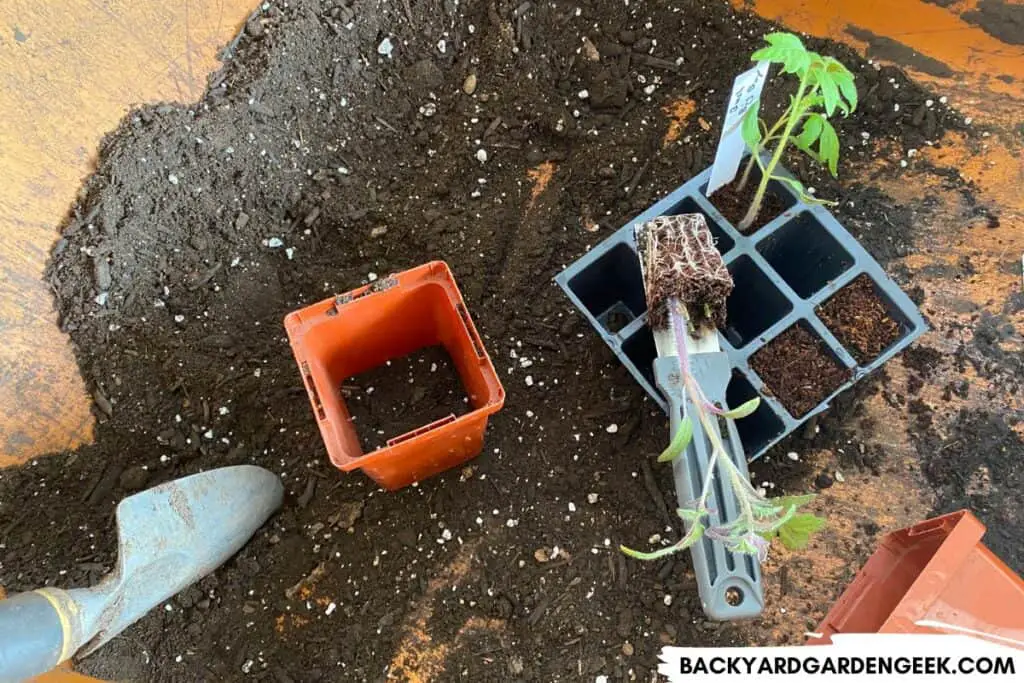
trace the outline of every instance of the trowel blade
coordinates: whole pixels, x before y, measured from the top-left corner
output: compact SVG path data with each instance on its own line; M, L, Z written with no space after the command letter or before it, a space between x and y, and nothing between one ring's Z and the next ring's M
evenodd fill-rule
M151 609L211 572L237 552L282 503L283 489L280 479L270 471L250 464L213 470L166 483L125 499L117 506L118 562L115 572L94 588L70 590L66 593L78 604L82 640L79 655L88 654L136 621Z

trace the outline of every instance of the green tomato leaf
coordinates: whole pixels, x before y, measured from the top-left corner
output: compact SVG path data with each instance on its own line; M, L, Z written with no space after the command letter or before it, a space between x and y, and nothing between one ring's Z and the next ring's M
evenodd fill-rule
M807 196L806 192L802 184L796 179L786 176L772 176L772 178L789 186L802 198Z
M827 116L832 116L838 106L842 106L846 110L845 104L841 102L838 86L827 73L824 69L816 70L816 80L820 87L826 113Z
M769 45L754 52L751 56L752 61L765 61L781 64L783 73L801 73L807 69L810 63L810 55L799 38L795 34L784 32L776 32L765 35L764 39Z
M800 550L806 547L812 534L818 531L825 526L826 520L810 513L801 513L793 516L783 525L778 530L778 536L784 547L790 550Z
M692 438L693 432L693 422L689 416L685 416L682 420L676 433L673 437L669 445L657 458L657 462L670 462L684 452Z
M821 134L823 126L823 117L819 114L814 113L808 116L804 123L800 134L793 138L794 144L803 151L809 151L811 147L818 139Z
M826 70L839 89L842 96L848 104L848 108L845 111L847 114L855 110L858 102L858 96L853 74L842 64L832 57L825 58L826 66Z
M822 118L822 129L819 140L819 154L821 161L827 165L829 170L833 177L837 177L837 168L840 150L840 143L836 132L831 123Z
M620 544L620 551L632 558L645 561L655 560L672 554L680 550L675 546L670 546L651 552L647 552L637 551Z
M678 508L676 511L677 514L683 521L691 524L696 523L707 513L701 510L684 508Z
M761 400L760 397L754 397L737 407L727 411L722 414L722 417L734 420L743 418L748 416L755 412L758 408Z
M675 544L650 552L646 552L639 551L620 545L620 551L627 555L636 559L647 561L659 559L684 549L688 548L701 539L704 533L705 529L704 525L699 522L695 522L685 537Z
M742 122L741 129L742 138L750 150L756 150L762 138L759 122L759 107L760 103L758 99L751 106L746 113Z
M812 502L816 499L817 494L806 494L802 495L797 495L781 496L767 499L766 502L777 508L799 508Z

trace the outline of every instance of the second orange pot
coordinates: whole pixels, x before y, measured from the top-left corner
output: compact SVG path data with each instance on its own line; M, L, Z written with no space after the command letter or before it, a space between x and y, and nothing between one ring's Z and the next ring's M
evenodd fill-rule
M811 638L807 644L826 644L835 633L943 633L972 632L989 636L1000 642L1013 641L1024 642L1024 582L982 543L985 527L971 512L963 510L942 516L887 534L867 562L818 627L821 638Z

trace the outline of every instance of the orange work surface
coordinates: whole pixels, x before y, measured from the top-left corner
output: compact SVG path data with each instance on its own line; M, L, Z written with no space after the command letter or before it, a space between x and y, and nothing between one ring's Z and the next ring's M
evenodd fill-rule
M159 101L194 102L202 95L208 73L218 67L217 52L236 34L256 4L255 0L184 0L177 2L150 0L65 0L49 3L30 0L5 0L0 5L0 175L0 296L0 467L47 453L73 447L92 440L91 390L81 380L67 337L58 330L50 291L42 276L57 230L84 178L94 167L99 142L132 106Z
M730 0L734 7L750 10L795 30L853 45L869 57L897 63L919 80L928 81L939 91L956 96L960 107L971 103L979 114L989 113L993 117L1015 117L1017 103L1024 94L1024 45L1009 43L1001 39L1000 19L979 6L979 0L957 0L946 4L928 0L859 0L847 2L824 2L820 0ZM1023 5L1024 0L1003 0L1008 5Z

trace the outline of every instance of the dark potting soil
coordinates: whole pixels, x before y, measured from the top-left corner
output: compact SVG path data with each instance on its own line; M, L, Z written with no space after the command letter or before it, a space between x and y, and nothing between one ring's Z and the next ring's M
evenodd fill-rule
M802 417L846 381L851 373L835 359L821 340L801 324L797 324L782 333L750 357L750 364L774 395L794 417Z
M901 336L900 325L889 316L885 304L878 295L870 278L862 274L840 290L817 309L818 315L835 336L854 357L857 362L863 365L873 360Z
M219 466L256 462L280 474L289 492L282 510L227 564L146 617L80 665L99 677L153 681L375 681L415 669L423 679L510 680L649 679L662 643L717 645L777 641L765 626L710 623L703 618L687 554L653 565L629 561L615 550L677 526L670 468L651 463L664 446L666 420L550 281L563 266L703 168L712 158L729 84L773 25L717 2L492 3L332 3L292 0L285 6L269 3L252 18L201 102L191 106L152 105L131 113L102 145L100 161L64 224L46 275L89 391L97 394L95 444L0 472L0 583L9 590L92 585L116 565L113 508L136 488ZM506 408L491 419L483 453L466 472L450 472L398 492L382 493L364 476L341 474L330 465L280 321L288 312L381 275L434 259L448 261L507 390ZM939 103L921 126L907 113L932 96L893 68L870 65L845 47L808 38L811 48L838 57L857 74L862 106L836 124L842 140L856 140L862 130L901 149L920 148L963 119ZM859 201L864 188L843 187L812 165L802 179L830 196L849 198L883 245L894 227ZM661 109L682 97L692 98L713 129L686 124L690 142L661 146L667 124ZM768 115L784 108L793 84L774 75L764 97ZM872 147L856 145L845 153L839 174L870 157ZM547 189L534 194L529 173L552 168ZM558 545L561 558L540 564L533 553ZM813 625L834 596L822 594L817 612L799 615ZM597 47L598 60L580 57L583 37ZM602 216L598 232L583 230L586 216ZM308 576L305 600L287 591ZM383 37L391 37L392 57L378 53Z
M757 180L752 177L742 191L737 190L736 181L716 191L709 199L722 214L737 229L749 209L757 187ZM781 214L789 207L785 200L769 189L764 196L761 208L755 220L745 234L752 234Z
M444 347L434 345L393 361L345 381L341 390L365 452L385 446L388 440L452 415L459 416L470 411L469 402L456 369Z

